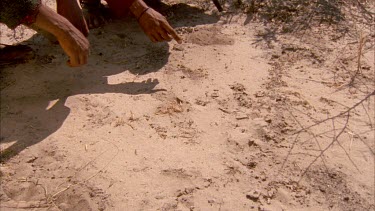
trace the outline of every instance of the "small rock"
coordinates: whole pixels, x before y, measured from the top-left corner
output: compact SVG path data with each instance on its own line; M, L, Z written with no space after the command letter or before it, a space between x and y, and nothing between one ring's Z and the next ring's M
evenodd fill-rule
M272 122L272 118L270 117L266 117L265 120L265 122L270 123Z
M246 167L250 169L254 169L257 165L257 163L253 161L251 161L247 163L246 166Z
M319 190L323 193L327 192L326 191L323 187L319 187Z
M265 93L262 91L258 92L255 94L255 97L260 98L265 96Z
M274 196L277 191L273 188L267 192L269 198L273 198Z
M302 198L304 196L303 193L297 193L295 196L295 198Z
M185 49L180 45L175 45L174 47L173 45L173 50L178 51L182 51Z
M256 146L256 144L254 140L250 140L249 139L248 144L249 147Z
M91 197L95 197L97 195L93 192L90 192L89 195Z
M39 158L35 156L33 156L27 161L25 162L28 163L32 163L37 159Z
M249 118L247 114L243 113L237 113L235 117L237 120L248 119Z
M258 190L254 190L249 192L246 194L246 196L247 198L255 202L256 200L257 202L260 196L260 192Z
M211 96L212 98L216 98L219 97L219 94L216 92L212 93Z

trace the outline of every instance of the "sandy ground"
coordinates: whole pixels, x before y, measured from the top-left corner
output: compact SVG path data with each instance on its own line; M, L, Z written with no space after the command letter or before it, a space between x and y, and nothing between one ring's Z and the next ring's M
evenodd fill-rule
M35 49L35 58L26 63L1 67L1 169L0 210L192 210L197 211L220 210L374 210L374 96L368 95L374 91L374 50L369 42L365 42L358 67L358 41L355 36L339 37L332 31L321 28L298 34L279 34L270 32L264 24L251 21L246 15L231 14L217 15L213 8L204 11L190 4L175 4L170 11L169 20L185 41L180 45L175 42L154 44L150 42L132 18L112 22L101 28L92 30L90 35L91 53L88 66L72 69L65 65L67 58L59 46L52 44L42 36L21 28L14 32L1 25L1 43L10 44L22 42ZM349 83L357 67L361 70L353 83Z

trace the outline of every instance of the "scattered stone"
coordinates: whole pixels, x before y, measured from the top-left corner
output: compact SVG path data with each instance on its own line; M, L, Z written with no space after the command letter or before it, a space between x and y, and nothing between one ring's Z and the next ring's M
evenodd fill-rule
M207 203L211 204L215 203L215 200L211 199L207 201L209 202Z
M270 123L272 122L272 118L270 117L266 117L265 120L265 122Z
M254 169L257 165L257 163L253 161L251 161L247 163L246 166L246 167L250 169Z
M237 120L248 119L249 119L248 115L244 113L240 112L238 113L237 113L235 117Z
M230 114L231 112L226 109L222 108L220 108L218 109L225 113Z
M259 200L260 196L260 192L258 190L254 190L249 192L246 194L246 196L247 198L255 202Z
M258 146L257 142L259 141L255 140L249 140L248 142L248 146L251 147L252 147L255 146L253 147Z
M212 98L216 98L219 97L219 94L216 92L212 93L211 96Z
M279 55L273 54L272 57L272 59L276 59L280 57Z
M196 99L195 104L202 106L205 106L210 102L206 101L200 99Z
M35 156L33 156L27 161L25 162L28 163L32 163L39 158Z
M264 91L260 91L256 93L255 96L255 97L260 98L265 96L265 92Z
M179 45L175 45L175 47L174 45L172 49L176 51L183 51L184 50L183 46Z
M323 187L319 187L319 190L323 193L327 192L326 191Z
M276 192L277 191L273 188L267 192L269 198L273 198Z

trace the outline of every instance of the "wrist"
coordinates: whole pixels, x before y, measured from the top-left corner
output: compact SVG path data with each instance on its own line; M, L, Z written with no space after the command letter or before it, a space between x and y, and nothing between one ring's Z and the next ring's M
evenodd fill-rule
M148 7L145 9L144 10L137 18L136 16L138 23L139 21L144 14L151 8L149 7Z
M149 8L146 3L145 3L141 0L135 0L132 4L129 9L130 9L130 10L137 19L138 20L146 11Z

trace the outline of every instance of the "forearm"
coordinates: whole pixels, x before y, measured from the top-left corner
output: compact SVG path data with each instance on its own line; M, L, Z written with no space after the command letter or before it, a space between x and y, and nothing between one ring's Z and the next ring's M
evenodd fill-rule
M77 29L65 18L64 17L57 14L51 9L48 6L42 5L39 8L39 12L33 25L54 35L58 39L62 39L60 38L64 37L70 32Z
M142 1L144 0L135 0L132 5L131 5L129 9L130 9L130 10L137 19L139 19L142 14L148 7L148 5L144 2Z
M73 26L79 30L86 36L88 36L89 32L89 30L83 15L82 8L78 0L56 0L57 6L57 13L62 16L66 18ZM100 6L100 1L99 4Z
M73 67L79 66L87 63L87 61L89 50L89 42L80 31L73 26L67 19L62 16L58 14L48 7L42 4L39 8L38 14L36 20L32 26L39 28L52 34L56 37L60 45L69 57L68 64Z

